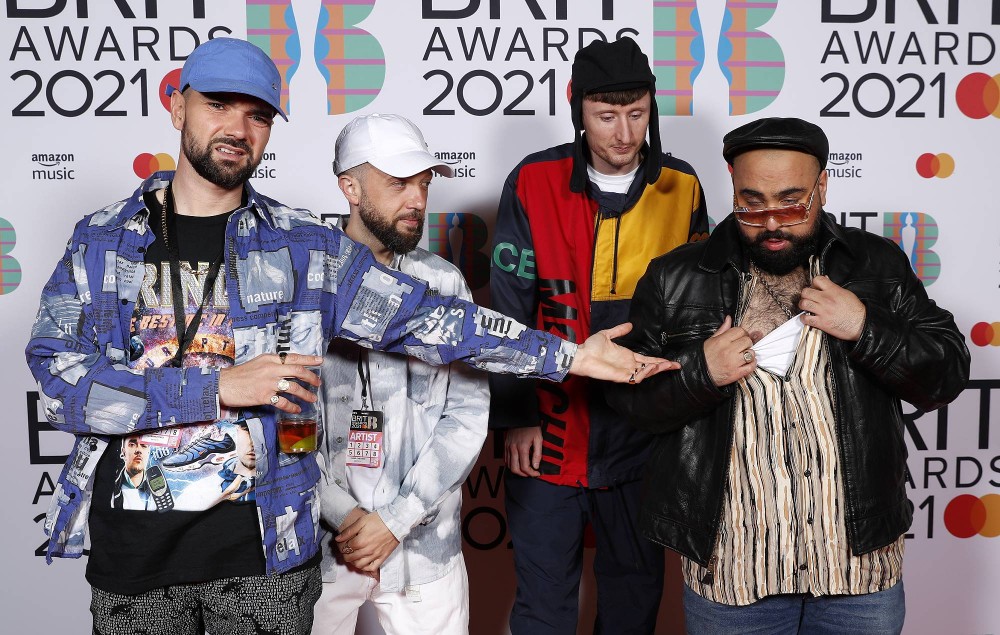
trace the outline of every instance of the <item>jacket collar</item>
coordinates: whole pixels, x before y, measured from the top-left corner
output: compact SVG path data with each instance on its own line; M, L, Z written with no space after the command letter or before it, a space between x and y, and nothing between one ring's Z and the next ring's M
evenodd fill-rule
M125 203L116 216L114 222L108 224L109 231L121 229L130 220L140 216L144 222L148 219L149 212L146 208L143 198L144 194L167 186L173 179L175 171L161 171L153 174L142 182L129 199ZM273 219L268 207L265 203L265 198L254 190L254 188L247 181L244 185L247 195L247 206L240 209L248 209L254 212L265 223L270 227L274 227Z
M739 271L746 271L748 266L740 238L738 223L733 215L729 214L716 228L707 240L705 250L699 262L699 268L717 274L728 264L732 264ZM833 215L820 209L821 237L819 252L821 260L825 260L826 254L833 245L842 246L852 253L849 243L845 238L844 230L834 219Z
M645 167L650 150L648 143L644 142L641 151L644 157L643 162L641 162L626 193L622 194L604 192L592 181L588 174L586 191L589 197L597 202L599 207L602 218L612 218L620 216L636 205L646 189L648 172ZM659 156L657 160L663 160Z

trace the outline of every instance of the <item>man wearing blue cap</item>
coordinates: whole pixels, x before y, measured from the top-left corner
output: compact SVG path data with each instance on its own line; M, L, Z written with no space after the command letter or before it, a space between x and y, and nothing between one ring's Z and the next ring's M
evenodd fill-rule
M275 115L282 116L279 72L266 53L245 41L222 38L203 43L186 60L178 88L169 87L171 122L182 134L177 173L161 172L149 177L131 197L89 215L77 225L64 256L45 287L26 355L51 424L76 436L44 526L50 537L48 557L80 557L90 532L87 578L91 584L95 634L149 633L235 635L265 633L304 635L311 630L313 606L320 593L318 466L314 454L280 454L276 442L277 416L300 411L287 397L316 400L292 378L318 386L319 378L305 367L320 364L330 338L341 337L446 363L460 358L483 369L560 380L570 371L624 382L675 367L616 348L608 339L628 329L610 330L577 347L529 329L513 328L518 337L502 337L491 329L503 316L458 299L436 295L423 283L381 266L371 253L304 210L292 209L257 193L247 182L263 155ZM137 433L150 450L144 478L152 504L115 509L110 503L121 462L107 447ZM254 457L244 496L219 487L219 469L235 456ZM247 430L254 448L244 447Z

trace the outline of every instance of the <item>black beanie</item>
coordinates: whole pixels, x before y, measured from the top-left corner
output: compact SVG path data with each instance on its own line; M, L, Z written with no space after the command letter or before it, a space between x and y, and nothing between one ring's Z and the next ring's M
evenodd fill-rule
M646 183L653 184L659 178L661 167L661 151L658 116L655 94L655 77L651 71L647 57L634 40L627 36L610 43L598 39L577 52L572 66L571 87L571 115L575 133L573 170L570 183L570 191L583 192L587 183L587 156L583 136L582 103L587 94L619 91L648 87L651 91L651 104L649 122L649 147L644 160L644 172Z

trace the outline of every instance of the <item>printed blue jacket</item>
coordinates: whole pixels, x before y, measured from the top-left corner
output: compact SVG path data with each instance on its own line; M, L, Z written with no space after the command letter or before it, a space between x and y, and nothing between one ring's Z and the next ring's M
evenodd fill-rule
M435 365L461 360L488 371L559 380L567 373L577 347L464 300L429 293L426 284L379 265L368 249L351 241L339 230L326 226L306 210L289 208L247 187L247 205L232 214L226 228L224 269L238 365L262 354L284 351L322 355L332 337L343 337L376 349L405 353ZM165 187L174 174L162 171L147 179L129 198L93 213L78 223L64 255L44 288L25 357L38 385L48 421L56 428L75 434L77 439L59 478L44 527L50 537L47 558L82 556L96 464L114 436L218 419L218 368L176 368L130 369L126 363L131 321L144 276L144 251L154 239L142 197L145 192ZM290 456L277 451L275 408L263 406L243 409L257 453L256 501L268 574L283 572L307 561L319 551L319 469L314 453Z

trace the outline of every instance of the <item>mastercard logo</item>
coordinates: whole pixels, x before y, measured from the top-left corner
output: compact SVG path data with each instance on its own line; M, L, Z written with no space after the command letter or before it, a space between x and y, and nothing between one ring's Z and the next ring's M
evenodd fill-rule
M981 347L990 346L1000 346L1000 322L987 323L981 322L973 325L970 335L972 342L976 345Z
M924 178L948 178L954 172L955 166L955 161L949 154L945 153L936 154L926 153L920 156L916 162L916 170L919 175Z
M944 523L949 532L954 536L960 538L969 538L976 535L990 538L1000 536L1000 494L988 494L981 497L977 497L973 495L961 495L954 498L947 506L944 513Z
M960 81L956 90L956 100L959 110L969 118L982 119L990 115L1000 118L1000 74L992 76L982 73L971 73Z
M133 164L134 173L141 179L146 179L154 173L159 171L176 169L176 165L173 157L166 153L151 154L147 153L142 153L135 158Z
M180 82L181 68L178 68L166 74L160 82L158 95L161 103L166 111L170 112L170 97L166 95L166 89L168 84L176 88L180 88Z

